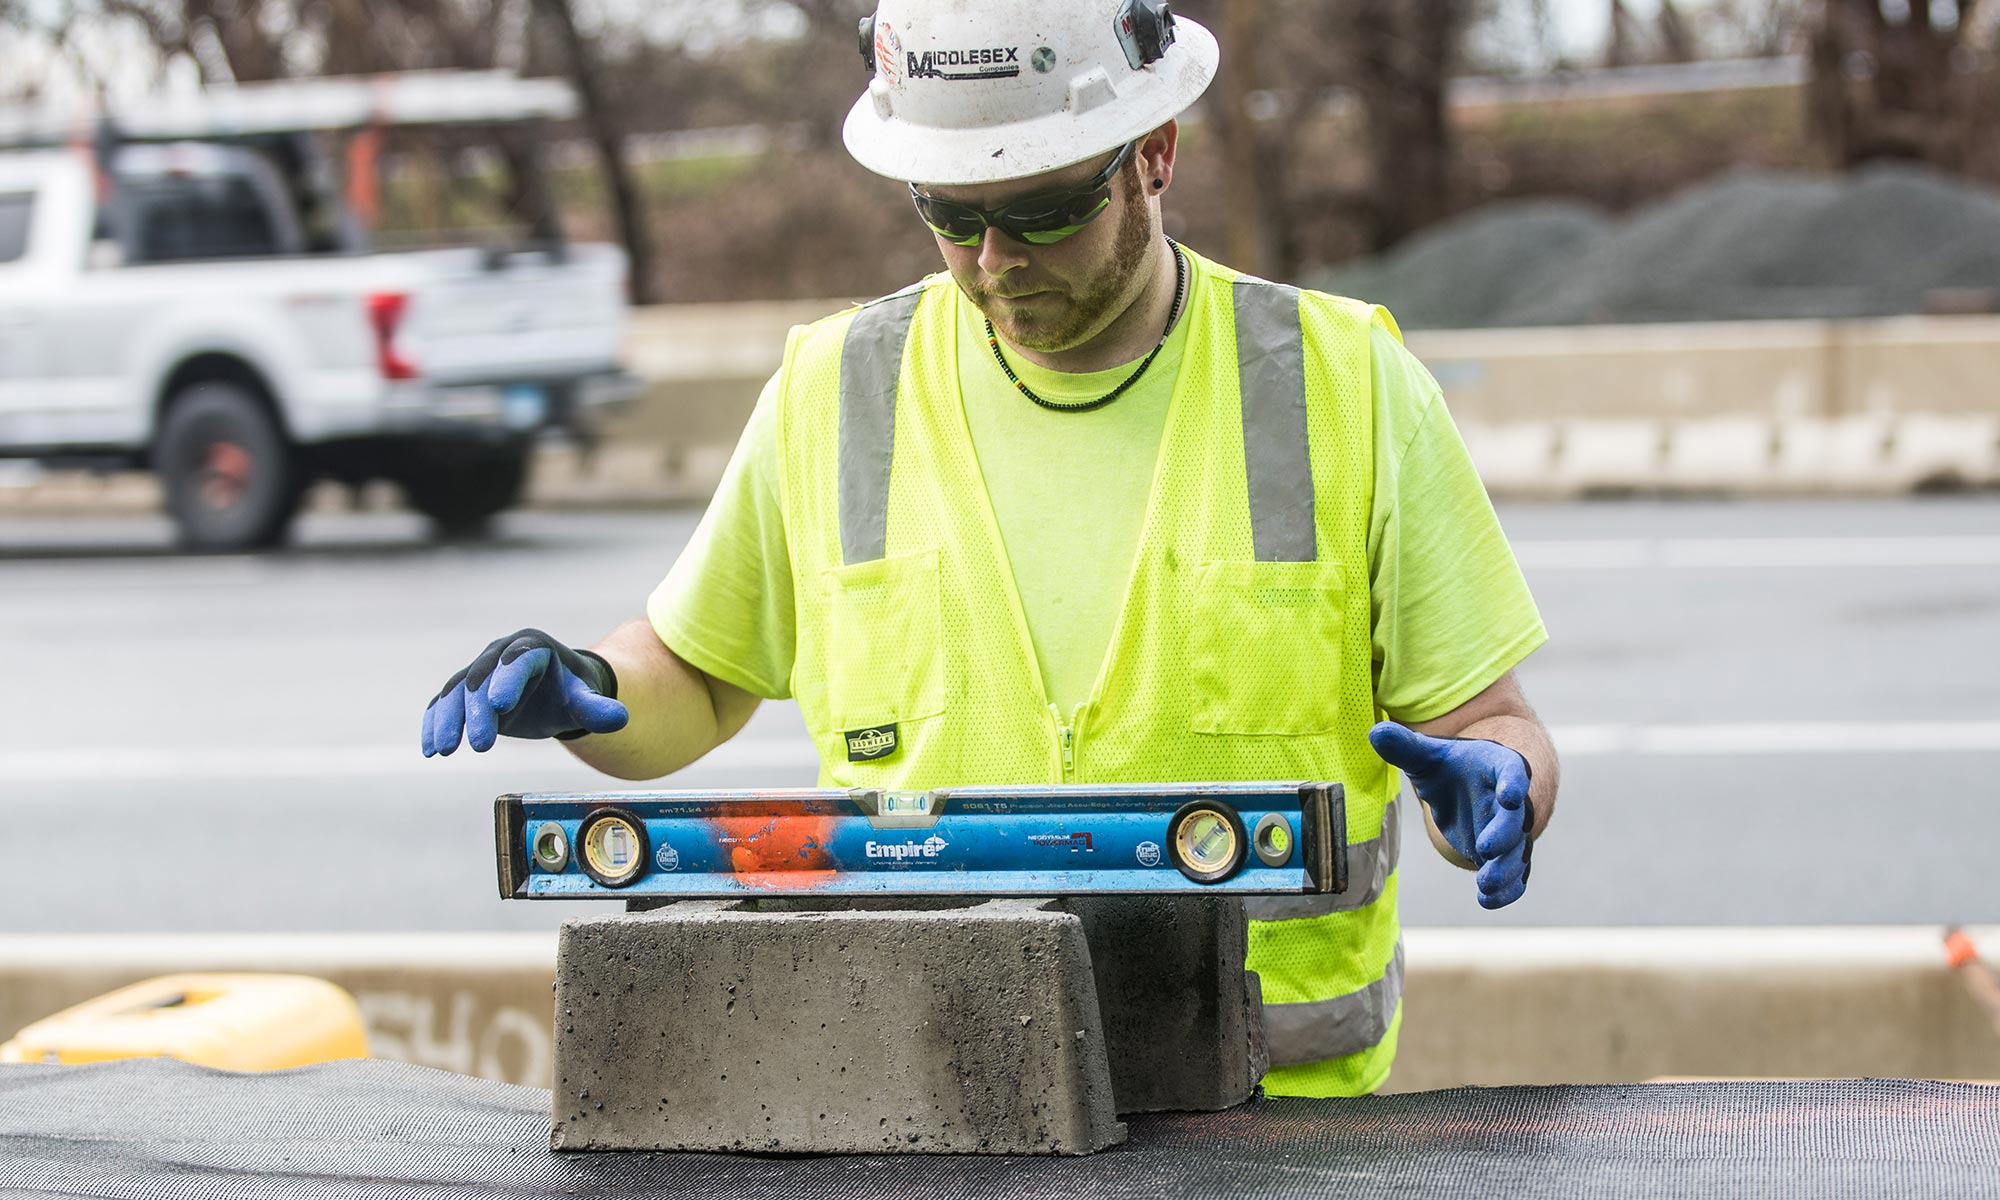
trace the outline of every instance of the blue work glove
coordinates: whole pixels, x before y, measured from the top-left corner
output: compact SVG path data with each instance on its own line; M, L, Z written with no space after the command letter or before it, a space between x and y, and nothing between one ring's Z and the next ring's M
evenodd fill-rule
M1427 805L1448 843L1467 861L1477 866L1476 882L1479 903L1490 910L1506 906L1524 895L1530 868L1530 767L1519 752L1490 740L1434 738L1393 722L1383 721L1370 729L1369 740L1380 758L1406 773L1420 800Z
M476 752L491 749L498 736L571 739L589 733L607 733L623 728L630 718L627 708L616 700L617 678L609 663L592 651L572 649L539 630L525 629L489 643L469 666L453 675L425 710L421 749L426 757L452 754L463 736Z

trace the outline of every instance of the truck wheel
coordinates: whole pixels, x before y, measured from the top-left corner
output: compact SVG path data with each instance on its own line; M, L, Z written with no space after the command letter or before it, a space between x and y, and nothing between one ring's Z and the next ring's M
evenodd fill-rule
M411 506L431 519L438 537L452 539L484 536L490 532L492 518L518 503L524 491L528 473L528 447L518 446L465 457L453 456L405 475L400 483Z
M171 398L154 448L154 467L164 486L166 506L184 545L197 550L223 550L270 546L282 541L300 502L303 484L296 459L270 411L252 392L234 383L215 381L189 385Z

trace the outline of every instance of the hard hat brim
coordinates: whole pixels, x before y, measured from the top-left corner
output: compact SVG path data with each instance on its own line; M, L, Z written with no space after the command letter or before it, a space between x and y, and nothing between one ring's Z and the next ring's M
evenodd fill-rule
M1134 140L1178 116L1200 97L1213 79L1220 59L1215 36L1194 21L1175 16L1175 42L1163 59L1148 70L1151 84L1140 84L1131 103L1121 97L1082 114L1063 111L1012 124L960 129L917 126L879 114L870 91L865 91L848 112L842 138L853 157L869 171L905 182L950 186L977 184L1029 177L1087 160Z

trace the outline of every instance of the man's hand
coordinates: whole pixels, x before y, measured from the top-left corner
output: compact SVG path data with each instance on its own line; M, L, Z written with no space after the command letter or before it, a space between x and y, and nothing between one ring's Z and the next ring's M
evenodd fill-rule
M1529 871L1530 844L1528 834L1533 818L1530 802L1530 771L1521 753L1490 740L1434 738L1386 720L1371 728L1369 739L1380 758L1403 771L1449 843L1467 861L1477 865L1478 903L1491 910L1506 906L1524 895Z
M454 674L425 710L421 749L426 757L452 754L463 736L476 752L490 750L499 735L523 738L576 738L588 733L610 733L626 726L630 713L617 699L617 676L608 663L594 652L569 648L541 631L526 629L491 642L468 667Z

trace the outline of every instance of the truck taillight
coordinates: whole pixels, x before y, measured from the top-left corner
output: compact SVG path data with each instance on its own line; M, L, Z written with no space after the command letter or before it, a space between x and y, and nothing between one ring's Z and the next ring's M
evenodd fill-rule
M395 341L396 334L405 314L409 298L406 293L374 293L367 297L368 316L375 334L379 369L383 378L389 380L405 380L419 377L419 368L398 350Z

